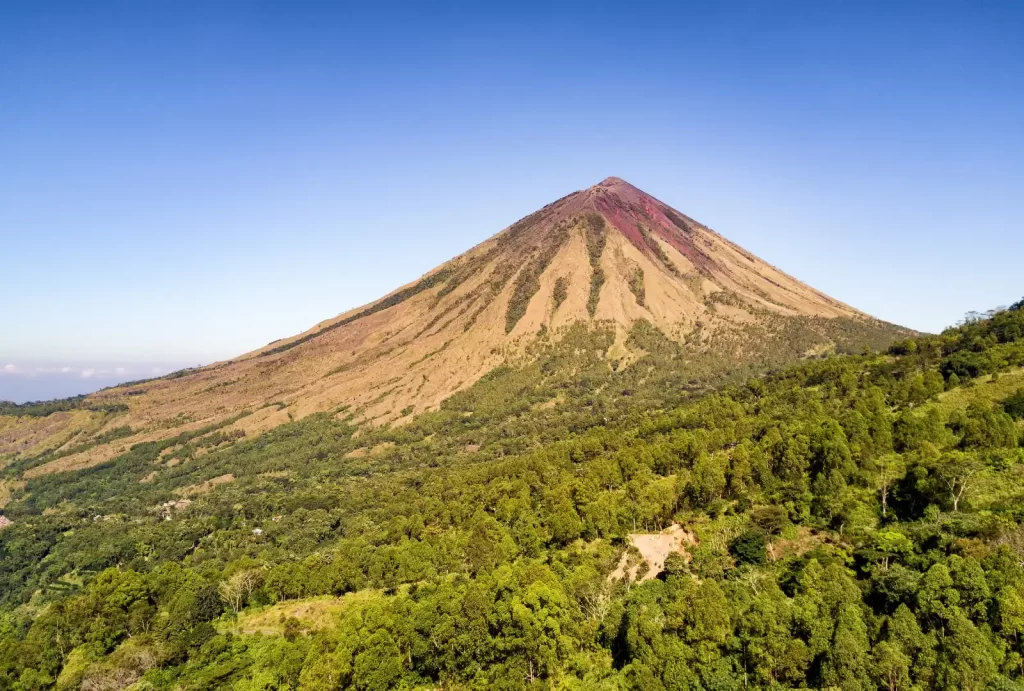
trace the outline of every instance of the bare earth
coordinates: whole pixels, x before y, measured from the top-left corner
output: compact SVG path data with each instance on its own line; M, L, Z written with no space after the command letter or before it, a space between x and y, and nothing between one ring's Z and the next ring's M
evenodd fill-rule
M624 554L617 567L609 576L609 580L647 581L656 578L664 569L665 560L670 554L677 553L687 555L686 547L697 545L696 538L692 532L686 530L676 523L661 532L652 534L630 534L628 537L630 544L639 550L643 562L647 562L648 570L638 580L637 576L641 562L631 564L629 551Z

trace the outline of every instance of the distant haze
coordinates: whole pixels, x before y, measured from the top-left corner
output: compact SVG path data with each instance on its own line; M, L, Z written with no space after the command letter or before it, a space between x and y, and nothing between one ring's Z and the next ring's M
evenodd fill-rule
M89 393L124 382L161 376L183 368L183 364L155 363L133 363L128 365L104 363L65 363L16 361L3 361L0 365L0 399L17 403L63 398Z

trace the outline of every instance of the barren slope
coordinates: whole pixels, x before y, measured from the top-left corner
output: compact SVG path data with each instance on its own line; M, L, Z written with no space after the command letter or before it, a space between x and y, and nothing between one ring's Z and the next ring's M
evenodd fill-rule
M609 359L630 362L624 335L637 320L647 320L671 338L696 350L716 349L725 358L755 357L770 341L797 324L808 351L826 350L834 345L830 332L839 327L862 339L861 332L894 336L901 332L811 288L618 178L609 178L595 186L570 195L522 219L485 242L378 301L318 324L308 331L227 362L93 394L88 401L127 405L128 411L110 416L101 431L67 415L46 425L37 420L0 423L0 453L29 454L60 447L62 456L27 471L26 476L93 465L125 451L137 442L158 440L214 426L251 434L318 411L333 411L376 423L397 421L437 405L523 349L541 333L557 335L561 328L580 320L606 320L613 323L620 337L608 353ZM126 436L79 451L95 434L129 425Z

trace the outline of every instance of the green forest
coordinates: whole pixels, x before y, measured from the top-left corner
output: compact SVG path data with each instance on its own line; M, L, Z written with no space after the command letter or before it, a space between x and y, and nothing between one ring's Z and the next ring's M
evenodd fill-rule
M1024 691L1024 303L975 317L941 334L908 338L884 350L809 357L789 367L770 362L723 377L640 321L629 337L643 357L620 368L604 357L614 337L607 328L578 326L536 348L528 362L510 363L405 426L374 428L356 423L356 412L344 408L303 418L251 438L212 428L134 447L102 466L37 477L14 487L0 538L0 690L351 689L731 691L769 689ZM612 578L618 564L639 562L630 534L655 533L677 525L693 537L685 552L670 554L654 579ZM0 473L9 481L51 457L11 457ZM43 404L15 414L48 415Z

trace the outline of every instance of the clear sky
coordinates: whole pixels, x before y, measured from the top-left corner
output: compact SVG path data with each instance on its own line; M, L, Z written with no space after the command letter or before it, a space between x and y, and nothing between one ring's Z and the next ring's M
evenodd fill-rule
M613 175L624 178L810 284L878 317L922 330L938 331L968 311L1010 303L1024 294L1024 2L886 2L504 3L184 2L11 2L0 2L0 400L60 396L182 365L205 363L249 350L387 293L555 198Z

